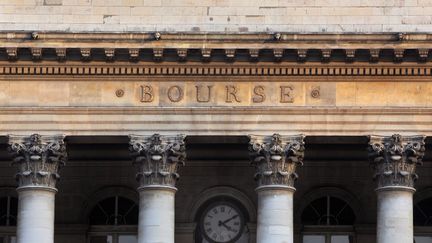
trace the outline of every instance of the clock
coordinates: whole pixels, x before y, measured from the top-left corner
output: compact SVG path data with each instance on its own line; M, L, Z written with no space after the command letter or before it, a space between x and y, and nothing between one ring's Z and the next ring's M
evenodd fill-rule
M212 243L233 243L240 238L243 233L244 226L245 222L242 212L233 204L228 202L222 201L224 202L217 202L210 205L206 208L201 218L200 225L204 236L206 240Z

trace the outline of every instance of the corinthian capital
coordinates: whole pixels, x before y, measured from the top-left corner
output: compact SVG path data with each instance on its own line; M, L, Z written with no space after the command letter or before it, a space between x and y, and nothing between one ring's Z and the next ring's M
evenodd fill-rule
M414 190L414 182L418 177L416 173L416 166L421 164L425 149L425 136L403 136L397 134L390 136L369 136L369 157L375 173L374 178L378 184L378 189L396 187L406 187Z
M60 167L64 165L67 159L66 147L64 141L64 135L48 136L43 136L38 134L34 134L30 136L9 136L9 150L13 156L13 164L16 164L18 169L17 178L18 184L18 188L35 187L43 187L55 189L56 183L60 177L58 173Z
M179 176L177 169L179 165L183 165L186 157L184 138L184 135L170 136L164 136L157 134L150 136L141 136L129 135L130 141L129 143L131 155L134 163L138 169L137 178L141 188L152 186L165 186L174 188Z
M294 188L294 182L298 177L296 171L296 167L303 164L304 150L304 135L288 136L282 136L278 134L275 134L271 136L256 136L250 135L249 150L252 163L256 168L257 171L255 177L258 182L258 188L262 186L285 186Z

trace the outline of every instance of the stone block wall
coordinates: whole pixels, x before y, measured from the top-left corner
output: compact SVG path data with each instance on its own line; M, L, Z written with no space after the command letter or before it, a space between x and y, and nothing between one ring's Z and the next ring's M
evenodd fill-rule
M165 31L176 32L238 32L242 33L261 32L347 32L432 32L432 0L0 0L0 31L35 31L46 31L91 32L95 31L108 32Z

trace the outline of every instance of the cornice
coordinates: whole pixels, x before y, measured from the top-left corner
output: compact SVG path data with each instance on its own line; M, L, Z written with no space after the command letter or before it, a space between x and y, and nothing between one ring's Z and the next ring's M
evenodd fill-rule
M0 59L14 61L24 59L30 59L34 61L51 60L65 61L78 59L84 61L104 61L129 60L133 62L149 59L158 62L164 60L179 62L190 60L199 60L203 62L218 61L234 62L240 60L281 62L285 61L304 62L312 60L324 62L340 61L345 62L361 61L372 62L377 62L390 59L395 62L412 61L425 62L429 60L429 53L431 48L432 34L426 33L359 34L304 34L282 33L232 34L203 33L199 34L187 33L70 33L48 32L0 32Z

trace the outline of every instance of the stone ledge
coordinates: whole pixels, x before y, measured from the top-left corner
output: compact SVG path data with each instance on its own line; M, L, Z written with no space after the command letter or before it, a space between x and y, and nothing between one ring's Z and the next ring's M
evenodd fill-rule
M15 61L20 59L37 61L44 60L50 60L67 61L71 60L92 61L102 61L129 60L133 62L151 60L155 62L166 61L176 61L199 60L203 62L216 61L223 61L232 62L241 60L250 62L263 61L271 62L294 61L300 62L313 61L329 62L334 61L352 62L357 61L376 62L393 60L394 62L413 61L425 62L430 59L429 55L432 38L432 34L397 33L389 34L299 34L277 33L237 34L221 34L163 33L131 33L127 34L113 33L90 33L0 32L0 59Z

